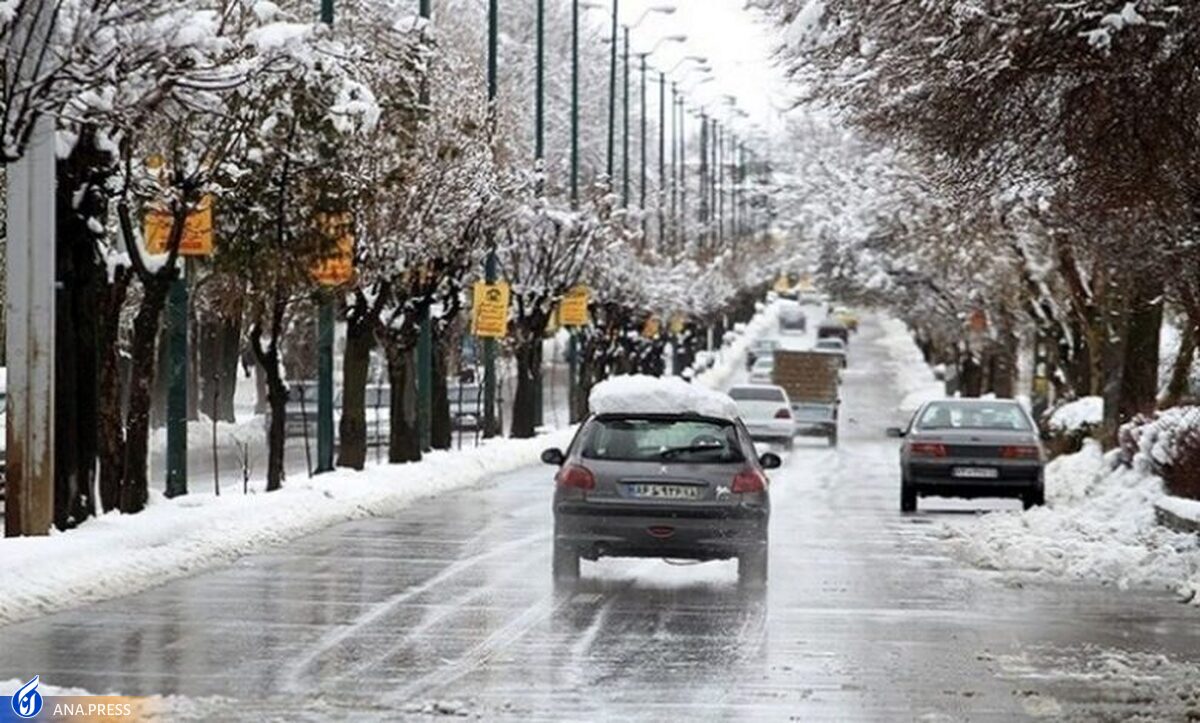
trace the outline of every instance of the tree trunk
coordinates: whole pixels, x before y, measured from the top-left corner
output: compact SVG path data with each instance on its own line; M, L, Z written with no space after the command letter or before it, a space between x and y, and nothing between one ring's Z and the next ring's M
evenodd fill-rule
M367 454L368 431L366 417L366 385L368 381L370 362L370 352L374 344L373 321L352 313L348 320L343 362L343 381L342 410L339 425L339 441L338 466L360 470L364 468Z
M1171 374L1161 406L1165 408L1178 405L1183 398L1190 393L1190 385L1191 371L1195 361L1197 346L1197 335L1195 323L1189 318L1183 329L1178 353L1173 363Z
M251 347L259 366L263 371L266 381L270 420L268 427L268 470L266 492L281 490L284 477L284 457L286 425L286 412L289 390L283 379L283 370L281 360L281 346L284 334L288 299L285 293L277 286L272 300L270 320L270 342L265 348L262 343L262 329L260 323L256 323L251 332Z
M388 459L391 464L420 461L422 456L416 428L416 375L414 347L391 341L385 343L390 390L390 407Z
M1104 342L1098 352L1093 352L1095 371L1099 378L1099 390L1104 402L1104 414L1099 438L1105 449L1110 449L1116 445L1119 428L1122 421L1121 405L1124 392L1124 383L1126 356L1126 350L1131 319L1130 308L1126 307L1113 315L1110 332L1104 335Z
M1153 413L1156 405L1158 390L1159 360L1159 346L1163 316L1161 297L1163 291L1161 283L1142 282L1137 284L1127 330L1118 407L1118 423L1124 423L1136 415Z
M120 499L120 510L125 513L136 513L143 509L148 498L148 448L150 427L151 381L154 377L160 321L171 282L170 277L156 277L143 280L144 292L142 302L134 321L131 361L134 372L131 376L129 406L127 418L123 484Z
M283 381L278 349L272 345L272 349L259 358L259 364L263 367L267 380L270 421L268 428L268 470L266 491L270 492L281 489L284 476L284 461L286 410L289 390Z
M97 439L96 330L96 296L94 251L86 221L72 206L70 198L79 188L68 183L59 185L57 209L57 276L59 283L57 294L55 376L55 463L54 525L61 531L74 526L91 513Z
M983 386L983 369L972 351L966 351L960 353L959 364L959 379L960 385L959 389L963 397L976 398L982 396Z
M124 484L124 455L125 439L123 419L122 389L124 388L118 336L121 311L123 307L132 273L127 267L118 267L109 286L98 297L98 318L97 343L99 359L97 372L98 390L98 412L97 425L99 468L99 491L101 508L105 513L120 507L120 497Z
M517 365L517 383L514 399L510 434L514 438L533 438L536 434L537 413L536 406L538 402L537 388L542 382L542 366L541 362L542 346L540 336L535 333L530 335L532 338L519 343L515 350ZM539 318L531 318L532 328L538 328Z
M238 364L240 356L241 317L235 314L232 318L210 317L198 321L193 336L197 343L196 385L198 389L199 410L208 416L212 414L215 406L218 421L236 422L234 401L238 376Z
M433 373L431 427L431 445L433 449L447 450L452 448L453 440L453 429L450 411L450 404L448 382L448 352L446 340L435 338L433 345Z

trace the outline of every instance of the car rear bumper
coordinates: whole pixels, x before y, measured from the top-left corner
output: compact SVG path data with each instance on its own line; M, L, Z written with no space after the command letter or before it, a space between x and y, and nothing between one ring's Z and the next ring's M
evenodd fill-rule
M942 495L971 498L977 497L1015 496L1043 486L1043 475L1041 466L1037 464L1021 463L997 464L995 460L935 465L930 464L910 465L907 471L906 478L919 495ZM951 470L956 466L979 466L997 468L999 477L993 479L978 479L954 477Z
M794 426L793 434L797 436L819 437L832 435L836 430L836 422L796 422Z
M603 557L664 557L701 560L726 559L748 552L760 550L767 545L769 510L766 506L748 505L726 506L705 505L687 509L656 509L560 502L555 507L555 543L576 549L582 557L593 560Z
M747 424L747 430L753 440L758 441L789 440L793 435L793 425L791 421L784 420L780 423L756 424Z

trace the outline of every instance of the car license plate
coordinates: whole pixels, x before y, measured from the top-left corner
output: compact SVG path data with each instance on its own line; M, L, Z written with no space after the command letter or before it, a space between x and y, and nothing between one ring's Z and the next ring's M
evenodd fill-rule
M660 484L651 484L637 483L629 485L630 495L636 498L678 500L692 500L699 499L701 488L693 486Z
M975 479L997 479L999 475L999 471L995 468L965 467L956 467L952 469L952 476L956 478Z

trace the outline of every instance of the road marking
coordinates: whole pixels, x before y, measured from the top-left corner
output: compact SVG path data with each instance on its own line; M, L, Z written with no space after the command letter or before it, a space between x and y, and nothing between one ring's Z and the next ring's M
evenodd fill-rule
M376 623L391 613L400 605L422 594L488 559L505 555L549 537L551 531L544 531L499 545L486 552L458 560L421 584L406 589L373 606L365 613L349 624L330 631L321 637L305 655L289 666L284 677L284 689L293 692L309 690L308 686L301 685L300 678L307 668L323 655L332 650L367 627Z

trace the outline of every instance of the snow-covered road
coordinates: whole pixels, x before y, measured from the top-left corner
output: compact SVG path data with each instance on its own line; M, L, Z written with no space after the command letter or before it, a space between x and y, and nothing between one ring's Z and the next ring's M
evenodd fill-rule
M734 562L676 566L663 561L613 560L584 564L585 580L572 593L555 592L550 582L551 469L535 466L497 477L485 485L423 501L397 515L344 524L222 568L134 595L0 628L0 680L40 675L46 684L130 695L164 695L169 719L249 720L406 719L459 714L490 720L856 720L1183 719L1199 711L1200 635L1196 608L1176 604L1167 593L1115 590L1085 583L1019 583L1009 576L972 569L954 555L938 521L952 516L957 526L972 524L972 504L924 500L918 516L899 515L895 441L883 436L903 396L878 323L868 318L854 341L845 383L841 448L801 442L772 479L771 582L765 594L738 590Z

